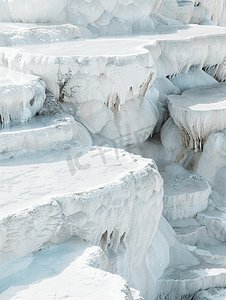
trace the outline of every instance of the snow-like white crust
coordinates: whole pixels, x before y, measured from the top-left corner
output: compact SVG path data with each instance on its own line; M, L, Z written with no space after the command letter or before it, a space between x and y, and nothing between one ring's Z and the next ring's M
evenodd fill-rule
M76 103L75 115L91 132L103 134L107 138L112 137L125 145L145 141L151 135L159 117L159 109L153 101L145 98L148 90L158 74L157 65L163 70L163 63L165 75L172 75L188 69L199 61L201 66L206 66L220 64L224 57L223 47L226 42L226 30L222 28L190 25L185 31L182 27L172 27L173 31L167 32L167 26L161 26L157 28L161 34L148 37L118 38L107 39L103 38L88 40L77 40L51 44L29 45L8 48L2 47L0 63L14 69L39 75L45 80L48 89L53 92L55 96L66 102ZM178 40L187 50L178 52L177 45ZM196 51L198 46L201 51ZM208 38L202 39L207 36L208 30ZM183 55L180 59L178 55ZM96 117L101 114L101 118Z
M108 1L104 0L56 0L41 1L33 0L29 1L15 0L0 0L0 6L1 10L0 21L29 22L37 23L35 22L61 23L70 22L77 25L84 26L97 33L104 34L130 33L137 30L152 30L155 26L153 19L154 16L164 24L168 25L186 23L198 23L202 21L206 18L207 22L211 22L216 25L225 26L225 0L218 0L211 1L207 0L197 1L156 0L131 0L127 1L117 0ZM208 12L208 17L204 16L206 11Z
M160 135L161 137L161 141L163 145L167 150L172 151L182 146L182 141L179 129L175 124L171 116L164 124L161 129Z
M80 37L82 35L78 27L71 24L54 25L46 24L34 24L24 23L4 22L0 22L0 46L9 46L29 44L34 44L54 42L64 41L74 39Z
M104 0L93 0L89 1L83 0L60 0L52 1L54 0L41 1L33 0L29 1L15 0L0 0L0 7L2 11L0 15L0 20L4 21L27 22L44 22L48 23L63 22L69 21L75 24L90 26L97 30L101 28L100 32L104 32L117 33L117 29L124 31L132 31L132 26L144 16L149 18L150 13L154 16L161 10L164 0L131 0L127 1L117 0L108 1Z
M145 286L150 283L148 266L144 263L146 255L158 226L159 219L162 211L163 181L153 161L129 154L121 150L117 160L115 149L101 148L105 155L106 163L101 164L100 149L94 148L82 156L82 152L65 151L65 154L51 154L39 157L32 156L15 160L1 161L1 182L5 183L4 188L1 192L1 238L0 242L1 248L0 256L2 264L10 259L25 255L41 248L45 242L62 243L74 236L78 236L83 239L101 247L105 252L109 251L118 257L117 262L112 265L111 272L116 272L122 276L135 288L145 293ZM9 191L9 185L15 187ZM139 252L139 256L134 254Z
M191 298L198 290L226 284L225 244L226 234L224 229L226 220L225 205L226 179L224 84L216 84L213 77L223 81L226 76L226 29L214 25L226 25L226 0L204 0L198 1L162 0L0 0L0 21L9 23L0 23L0 64L3 71L0 75L0 121L4 121L0 135L0 226L0 294L6 299L45 299L62 298L143 300L136 288L146 300ZM123 147L127 145L127 149L156 159L160 174L154 162L131 154L110 145ZM208 180L213 188L200 175L186 171L180 165L163 161L167 159L178 162L189 169L196 170ZM161 214L165 215L177 229L177 239L192 246L181 244L176 240L176 233ZM142 144L153 132L158 134L161 130L161 142L154 136L153 140ZM36 116L30 120L38 111L42 114L57 114L57 116ZM193 109L176 101L190 98L187 102ZM87 130L91 131L96 147L91 148L93 140ZM168 98L170 99L170 118L167 110ZM210 26L184 25L188 23L201 24ZM191 226L180 228L183 221ZM22 125L10 121L27 121ZM50 243L63 244L50 247ZM112 38L106 35L118 34ZM46 100L43 107L46 86ZM203 100L197 105L196 99ZM209 210L201 213L209 205Z
M91 296L94 299L107 299L112 300L116 299L125 300L140 300L144 299L139 294L139 292L129 287L128 282L118 275L108 272L109 260L105 252L100 247L91 245L78 238L75 238L71 241L59 246L50 245L38 252L6 264L0 267L1 272L0 279L1 284L0 287L1 298L4 299L8 298L16 300L21 299L27 300L34 299L64 299L68 298L75 299L87 299ZM2 277L3 273L8 280L7 283Z
M224 288L211 288L209 289L197 292L194 297L193 299L196 300L224 300L226 296L226 289Z
M92 139L89 134L83 126L77 122L72 117L68 116L37 116L28 123L20 124L14 124L10 126L6 126L9 128L3 128L0 132L0 153L15 151L19 151L24 149L33 150L41 150L46 149L52 145L55 144L64 142L65 143L73 140L84 146L87 145L92 145Z
M180 96L175 95L169 96L169 110L174 121L180 130L184 145L196 149L202 149L209 135L213 132L223 130L226 126L226 109L225 84L216 84L211 86L199 87L186 91Z
M36 76L28 74L24 74L4 67L0 67L0 114L1 122L5 124L15 121L18 122L24 122L30 119L40 110L43 105L45 98L45 82L40 78Z
M159 171L164 181L163 214L167 220L175 220L187 218L195 216L199 212L204 211L207 207L208 203L208 199L211 191L211 187L206 180L196 173L189 172L177 164L168 162L158 162Z
M202 70L200 70L196 68L192 68L186 73L183 72L176 76L170 79L173 84L179 88L181 92L184 92L186 90L197 87L201 86L205 86L217 84L217 81L211 76Z
M197 220L198 220L200 224L205 225L210 235L220 241L225 242L226 240L226 232L225 228L226 220L226 211L224 207L219 207L214 210L203 212L198 213L197 216Z
M212 287L226 286L226 266L218 268L215 264L203 263L198 266L189 268L184 270L179 268L174 270L170 269L164 274L162 278L157 281L157 295L156 299L160 299L162 300L167 298L169 299L184 298L193 296L197 292L202 289L206 289Z
M150 43L146 40L132 39L129 38L125 40L121 39L105 39L72 41L50 44L33 45L10 48L0 48L5 52L4 61L11 59L10 67L18 69L24 72L31 72L39 75L44 79L47 84L47 88L63 101L76 104L75 111L75 116L93 133L103 133L107 137L112 135L105 126L110 121L114 122L115 131L117 132L116 139L119 144L122 141L125 145L137 142L143 142L152 133L158 119L159 114L157 106L153 103L145 98L145 94L155 78L156 70L155 63L160 53L158 45L151 43L148 50L141 46ZM22 64L18 63L18 57L20 55Z
M106 164L102 161L99 148L94 148L85 155L78 151L65 151L64 153L39 155L5 161L1 161L1 182L5 185L1 191L1 264L6 261L38 250L45 243L49 241L60 243L76 235L90 242L94 245L99 245L105 250L109 248L116 252L121 239L129 250L139 252L139 259L135 256L130 257L130 251L126 252L122 259L127 262L120 274L141 289L146 279L141 269L142 280L137 282L136 278L140 263L143 259L157 229L162 210L163 182L152 160L145 159L119 151L117 160L115 149L104 148L100 149L105 152ZM130 275L128 271L132 264L137 271Z

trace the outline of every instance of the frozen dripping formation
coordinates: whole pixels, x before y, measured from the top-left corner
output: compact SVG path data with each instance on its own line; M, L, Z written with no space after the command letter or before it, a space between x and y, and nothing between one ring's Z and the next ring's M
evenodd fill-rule
M36 76L21 73L16 71L10 70L4 67L0 67L0 121L5 124L9 123L11 121L24 122L32 118L41 108L44 102L45 98L45 82L40 78Z
M10 259L25 255L42 248L44 243L50 241L54 243L62 243L74 236L78 236L94 245L100 246L109 256L112 261L109 266L109 271L120 275L131 285L145 294L147 285L154 289L155 281L150 280L150 271L145 261L148 249L152 242L153 237L157 229L162 210L163 181L156 167L151 160L143 159L120 150L116 159L117 150L102 147L107 163L100 164L101 160L99 149L95 148L83 155L78 151L65 151L55 156L51 153L39 156L37 164L33 164L34 156L20 158L20 164L10 169L7 161L1 162L1 181L7 183L2 195L6 201L1 204L1 250L0 254L1 264ZM15 188L9 193L8 189L16 175L17 181ZM26 195L27 184L32 185L35 180L36 191L33 189ZM26 176L30 178L29 183L24 181ZM38 181L42 188L38 193ZM21 165L25 160L27 165ZM89 190L86 189L89 182ZM17 229L18 235L14 234Z
M86 294L103 299L112 297L107 290L108 279L117 285L115 289L111 286L110 293L115 290L119 299L142 299L129 286L139 289L146 300L191 298L199 289L226 284L225 263L218 268L213 256L211 267L204 260L207 251L187 247L178 243L174 231L161 215L164 201L163 214L169 219L176 220L193 216L206 209L209 203L214 208L218 203L218 190L224 192L225 165L224 160L224 142L220 142L214 148L211 131L207 134L203 152L187 148L177 124L169 115L167 103L170 94L179 94L192 87L216 84L215 80L200 69L223 81L226 73L224 69L226 40L226 29L215 26L185 25L181 23L200 23L211 24L219 22L223 1L211 3L207 1L145 0L93 0L43 1L0 0L0 19L19 20L21 24L0 24L0 64L10 69L41 77L58 100L44 104L39 112L46 115L36 116L30 121L21 125L11 124L0 133L1 156L0 249L0 277L4 282L21 276L10 273L20 268L23 260L8 261L35 251L37 256L42 256L46 243L64 243L75 235L83 240L82 245L93 245L87 255L91 265L105 270L97 270L79 265L75 261L54 278L39 277L39 282L32 282L30 289L37 298L42 298L45 291L49 292L51 299L56 294L60 297L86 297L85 277L92 276L94 284L100 282L98 295L92 285ZM165 181L165 195L163 199L163 182L153 162L130 154L113 146L127 147L128 151L140 153L156 159ZM209 199L211 187L201 176L187 171L178 165L163 160L177 161L189 169L207 170L205 177L209 176L215 189ZM20 286L4 291L4 296L10 293L15 299L21 296L30 299L29 289ZM79 271L83 282L81 294L69 285L75 282L73 275L79 276ZM198 130L201 126L213 127L208 120L198 122L193 120ZM195 244L199 233L194 239L189 236L180 239ZM205 167L206 161L212 153L217 154L216 158ZM220 229L226 220L222 217L217 226L212 228ZM128 35L109 37L96 37L115 33ZM97 147L89 148L93 141L84 126L89 130ZM206 225L204 230L212 224L204 212ZM208 140L210 145L208 156L205 150ZM219 177L209 171L212 165ZM54 25L55 21L59 24L66 21L76 25L66 24ZM142 144L154 132L152 140ZM59 282L65 283L67 291L63 289ZM23 22L39 21L36 25ZM153 35L139 35L143 31ZM32 253L25 263L27 268ZM107 272L119 274L123 279ZM158 135L161 129L161 142ZM37 8L33 14L32 6ZM20 283L25 284L22 277ZM200 260L193 253L197 254Z
M76 235L95 245L100 245L104 251L115 255L116 260L113 265L111 271L120 274L133 286L138 289L144 294L147 281L149 286L154 284L149 281L147 267L139 268L145 259L147 251L150 246L157 228L162 209L162 180L152 161L148 160L120 151L117 160L114 148L105 153L107 164L100 165L101 159L98 148L94 148L89 153L82 155L78 151L65 151L55 157L52 153L40 156L37 164L33 164L34 156L19 159L20 164L10 169L8 162L15 163L15 159L1 162L1 181L7 183L2 193L5 202L1 204L1 263L40 249L45 242L50 241L56 243L61 243ZM31 186L36 181L36 188L26 194L27 185ZM15 188L9 193L8 187L14 182ZM38 191L38 182L42 189ZM87 182L89 182L89 191L87 191ZM102 148L104 152L110 148ZM26 183L25 177L30 178ZM19 165L25 161L26 165ZM14 234L17 229L18 235ZM139 257L135 254L139 252Z
M26 45L8 48L1 48L1 63L5 65L8 61L8 66L26 72L39 73L45 81L49 90L54 93L56 97L67 102L78 103L83 103L93 99L101 101L110 107L124 104L126 100L144 96L148 88L154 80L156 72L156 61L160 54L160 48L154 41L148 46L149 42L146 38L141 40L135 37L124 39L116 38L112 39L104 38L72 41L50 44L41 44L37 49L37 45ZM18 55L21 56L21 60L22 64L18 61ZM123 80L124 84L120 84Z
M158 26L157 30L159 35L151 37L157 40L162 50L160 58L165 68L166 76L172 76L184 72L188 72L191 66L195 66L200 69L204 67L210 67L215 65L219 65L223 62L225 57L224 46L226 42L225 32L225 28L222 28L215 26L188 25L185 30L184 26ZM180 42L180 47L178 50L178 42Z
M208 137L212 132L221 130L226 128L226 123L225 119L226 111L225 84L216 84L211 86L195 88L184 92L181 96L169 96L169 110L174 121L180 130L184 145L191 148L198 149L202 149Z
M197 292L202 289L213 288L221 286L225 286L226 282L226 270L225 266L217 268L216 265L207 263L204 262L197 266L191 267L186 269L182 269L178 268L172 269L170 268L166 270L164 274L157 282L157 291L158 291L156 299L168 299L188 299L192 297Z
M35 45L11 48L10 62L11 68L17 68L33 73L40 74L47 84L47 88L55 94L60 100L65 102L64 108L67 112L72 114L92 132L97 133L101 132L105 137L111 137L119 141L122 139L125 144L137 142L138 141L143 142L152 133L158 119L159 114L157 106L151 101L145 98L148 89L155 79L156 69L156 61L160 53L159 46L152 42L148 48L154 50L149 52L149 50L140 46L145 45L149 41L129 38L125 40L119 39L111 39L81 40L50 44L40 44L38 50ZM115 138L109 130L109 122L113 124L115 134ZM21 56L23 63L18 65L18 55ZM5 53L4 60L6 63L6 57L9 49L5 52L5 48L1 48ZM134 131L138 132L138 138L132 133Z

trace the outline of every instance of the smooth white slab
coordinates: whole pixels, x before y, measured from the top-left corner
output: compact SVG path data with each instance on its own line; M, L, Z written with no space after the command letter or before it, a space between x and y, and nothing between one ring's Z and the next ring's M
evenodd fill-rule
M206 180L196 173L192 173L186 170L177 164L165 161L161 162L157 162L160 174L163 177L164 183L163 214L167 220L175 220L192 217L198 212L203 211L207 208L208 202L208 198L212 189Z
M81 149L70 151L67 150L53 153L37 153L34 155L30 155L0 162L1 171L0 175L2 187L1 189L0 214L1 217L18 212L22 210L33 206L38 203L43 203L52 196L56 196L68 194L72 192L87 192L91 190L111 183L123 176L128 172L141 168L147 164L147 160L140 158L139 160L135 157L119 149L108 148L99 146L89 150L88 153Z

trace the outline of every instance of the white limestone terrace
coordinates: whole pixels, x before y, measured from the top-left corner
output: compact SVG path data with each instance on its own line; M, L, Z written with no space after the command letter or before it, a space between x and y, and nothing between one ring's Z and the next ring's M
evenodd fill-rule
M208 204L208 199L211 192L211 187L207 181L199 175L197 173L193 173L186 170L179 165L168 161L157 162L160 174L163 177L164 183L163 214L168 221L173 220L177 220L192 217L199 212L203 211L207 208Z
M198 149L202 149L209 135L213 132L223 130L226 126L225 115L226 117L226 106L225 89L226 85L223 83L208 86L195 88L184 92L181 96L173 95L169 96L169 107L170 113L176 125L179 127L184 145L191 148Z
M3 154L1 158L1 153L12 152L17 151L21 151L26 149L30 151L49 149L56 149L61 143L61 147L65 147L65 143L73 141L74 143L76 142L78 147L81 146L91 146L93 142L91 137L88 132L81 124L74 120L71 116L60 114L52 116L38 116L34 117L31 121L23 123L13 123L0 129L0 160L5 157ZM71 147L68 144L67 147Z
M215 238L220 241L225 242L226 240L226 233L225 229L226 219L226 211L225 207L217 207L213 210L208 210L204 212L201 212L197 214L197 218L198 222L202 225L205 225L208 231L209 235Z
M40 110L44 103L46 97L45 94L45 82L39 77L30 74L26 74L9 69L5 67L0 67L0 115L1 123L7 124L11 121L20 122L26 121L30 119Z
M186 23L194 23L213 24L224 26L225 22L225 0L219 0L210 1L206 0L199 1L153 0L132 0L128 1L118 0L107 1L103 0L78 1L72 0L40 1L34 0L29 1L25 0L1 0L0 5L0 21L29 22L33 22L64 23L68 21L79 26L87 27L94 32L104 34L127 33L137 29L153 30L158 20L165 24Z
M154 102L145 98L148 89L160 71L156 66L158 59L163 62L165 75L173 75L187 70L194 65L201 67L221 64L226 54L224 50L226 42L226 28L207 26L188 25L190 26L171 26L170 30L165 26L159 26L155 35L149 36L124 36L107 38L85 39L79 39L63 42L23 45L12 47L0 47L0 64L22 72L35 74L41 76L50 91L59 99L76 105L74 111L78 119L93 133L101 133L103 136L117 140L125 136L129 137L127 144L138 142L134 132L138 132L140 142L144 141L153 131L159 116L158 108ZM178 40L182 46L181 51L178 52ZM102 118L96 118L102 113ZM92 121L90 126L91 119L98 123Z
M19 55L24 62L23 68L20 62L18 66L24 72L39 74L47 84L47 88L62 100L76 104L76 114L81 122L93 133L98 133L105 130L107 136L112 136L116 139L120 138L119 132L122 135L131 134L136 130L144 134L144 140L152 133L158 118L158 110L155 104L149 102L144 96L150 84L154 81L155 63L159 54L155 44L153 44L153 53L142 47L143 42L138 39L129 38L124 41L122 38L107 39L87 40L81 40L77 42L67 42L35 45L29 49L23 46L23 49L14 47L1 48L6 54L9 50L17 63L18 61L14 55ZM135 128L128 128L127 112L129 109L135 112L131 115L134 120ZM124 104L128 100L132 101L122 109L122 113L119 113L120 106ZM112 122L111 131L109 131L107 122ZM135 142L134 133L130 142ZM3 55L4 65L7 57ZM17 65L8 65L9 68ZM115 110L115 115L111 108ZM123 80L124 84L120 84ZM102 118L98 117L102 114Z
M200 291L196 293L193 299L196 300L224 300L226 297L226 289L224 288L211 288L209 289Z
M187 299L191 299L194 294L200 290L209 288L213 288L226 285L226 265L222 263L219 265L204 262L199 265L184 269L182 268L170 268L166 269L163 275L157 282L157 295L155 299Z
M94 246L78 238L74 238L60 246L55 246L50 244L40 251L12 262L10 262L0 267L0 286L1 300L14 299L21 299L25 300L36 299L79 299L90 299L90 297L96 299L123 300L141 300L143 299L136 290L132 289L124 279L118 275L107 272L109 265L109 260L106 254L100 247ZM122 247L123 241L119 247Z
M192 217L193 218L187 218L179 220L174 221L170 221L170 225L172 226L176 233L176 237L179 242L185 244L192 246L196 246L199 242L200 241L202 236L205 236L206 232L206 227L199 224L197 220L196 219Z
M42 298L45 293L51 298L56 297L73 298L77 296L89 298L93 295L100 299L111 298L135 300L142 299L127 284L139 290L146 300L153 300L157 285L157 299L179 299L193 296L199 289L226 285L226 265L224 259L207 263L201 254L198 258L192 253L199 252L175 241L175 232L161 215L163 206L163 181L153 162L127 153L117 148L113 149L104 143L95 148L73 149L72 138L84 145L87 140L93 142L86 130L69 116L35 116L28 123L8 125L10 129L0 133L0 144L6 141L7 145L2 147L2 158L6 153L9 160L0 160L0 180L1 184L0 209L0 288L4 289L3 297L17 299ZM47 0L0 0L0 19L7 21L70 22L74 24L78 19L78 27L68 24L2 24L0 31L0 65L13 70L41 77L47 87L62 103L61 107L92 132L117 141L122 140L124 144L141 143L152 133L159 119L166 120L161 114L161 105L166 99L168 94L181 92L167 79L182 72L186 73L193 66L200 69L192 78L199 76L203 67L216 69L218 79L223 80L226 73L224 67L226 52L226 29L212 26L156 26L157 22L165 24L178 24L182 21L209 24L222 22L223 0L184 1L179 3L174 0L114 0L110 1L100 0ZM189 173L176 164L166 175L165 166L160 164L160 170L165 178L165 199L172 191L178 205L168 209L175 219L193 215L207 207L210 185L198 175ZM164 146L148 142L151 147L144 149L150 157L153 151L158 159L183 156L183 151L194 151L183 147L179 131L171 117L160 134ZM78 236L83 240L77 249L80 255L83 247L91 247L87 254L90 265L80 263L82 258L76 258L76 246L64 242L73 236ZM154 35L132 35L96 38L95 34L130 33L143 29ZM72 249L69 261L60 255L68 250L67 246ZM216 227L221 228L225 221L223 214ZM206 227L213 225L204 212ZM59 247L52 247L49 243L64 243ZM208 85L211 79L207 76L202 80ZM45 250L52 261L43 258ZM224 178L225 169L220 173L220 179ZM12 146L13 135L18 143ZM119 274L123 279L104 271ZM26 155L14 153L19 149ZM31 280L31 286L27 285L27 279ZM82 35L91 39L77 38ZM27 147L35 153L26 152ZM104 270L92 269L93 266ZM60 147L54 147L59 141ZM186 198L186 205L181 205ZM16 274L19 268L23 271Z
M74 39L82 36L82 34L77 26L70 24L62 24L58 25L48 24L21 23L7 22L0 22L0 45L1 47L25 44L34 44L52 42L56 42Z
M150 245L154 234L157 229L162 210L163 182L153 161L129 154L122 150L103 147L96 147L86 151L80 149L49 152L41 152L7 160L0 161L1 171L0 177L1 183L0 220L1 244L0 262L3 263L10 259L22 256L38 250L47 242L61 243L75 235L90 242L94 245L100 245L104 250L110 242L110 238L114 237L113 248L117 246L123 234L128 247L134 252L140 244L143 248L139 250L139 260L136 256L130 257L129 251L127 261L129 266L133 260L139 270L139 265L146 254L146 250ZM146 279L142 274L144 280L137 282L131 279L134 283L141 285L138 289L143 290ZM128 274L126 269L123 270L126 279ZM138 217L142 206L142 218ZM133 276L138 276L136 271Z

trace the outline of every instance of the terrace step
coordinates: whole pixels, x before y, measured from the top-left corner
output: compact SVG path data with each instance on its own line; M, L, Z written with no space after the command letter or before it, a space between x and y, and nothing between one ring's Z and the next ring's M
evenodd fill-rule
M201 225L197 222L195 218L186 218L188 219L183 219L169 222L175 231L177 240L181 243L193 246L196 246L201 236L205 234L206 232L206 227Z
M79 123L75 121L73 117L61 114L62 115L44 116L37 116L33 117L31 121L20 124L21 123L12 123L6 126L1 126L3 127L0 131L0 156L2 153L2 157L8 152L20 151L24 149L31 150L42 150L50 148L54 149L60 143L64 143L72 141L77 142L77 146L85 145L83 146L92 145L92 139L87 130Z
M217 207L213 210L210 210L203 212L198 213L196 218L198 222L202 225L206 226L209 235L215 238L220 241L225 242L226 240L226 207Z
M169 268L165 270L163 275L157 282L157 293L156 300L164 299L171 299L178 300L187 299L191 299L194 294L200 290L209 288L222 287L226 286L226 264L221 264L221 266L215 264L211 264L207 262L204 262L199 265L193 266L189 268L181 269L178 268L174 269Z
M0 69L0 123L7 124L11 122L23 122L31 119L42 107L46 98L45 91L46 86L44 81L40 77L29 74L26 74L6 68L1 66Z
M0 161L0 178L1 186L0 209L0 265L10 259L17 258L38 250L47 242L60 243L69 239L73 236L78 236L85 240L89 241L94 245L101 245L104 250L110 242L110 238L114 235L109 233L115 231L115 243L119 242L125 231L129 234L125 214L128 216L132 233L138 221L134 222L134 215L138 214L137 205L145 205L145 222L153 222L156 227L162 211L162 179L153 161L129 154L123 150L106 147L92 147L82 148L78 148L55 151L41 151L34 153L27 153L26 156L22 156ZM146 225L144 231L139 237L141 241L151 231ZM107 230L106 238L101 237ZM143 218L138 222L144 222Z
M6 47L18 45L31 44L37 44L49 42L56 42L69 40L81 37L80 31L78 27L71 24L65 24L55 25L39 23L34 24L30 23L5 22L4 22L0 22L0 47Z
M211 188L208 182L198 174L190 172L186 170L178 164L166 161L157 162L160 174L163 177L164 183L163 214L168 221L173 220L177 220L186 218L190 218L196 215L198 212L203 211L207 208L208 203L208 199L211 191Z
M169 95L169 107L170 113L175 123L179 127L184 145L190 148L198 149L202 150L207 139L210 134L216 131L220 131L226 128L226 99L225 95L226 87L225 83L218 83L213 85L197 87L186 91L181 95Z

